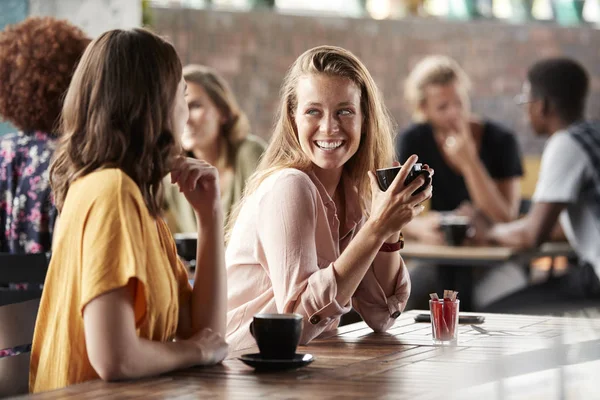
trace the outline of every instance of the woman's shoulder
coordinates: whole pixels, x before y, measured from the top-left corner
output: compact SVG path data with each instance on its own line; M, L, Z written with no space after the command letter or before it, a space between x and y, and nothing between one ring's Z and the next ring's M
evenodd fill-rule
M317 204L319 196L319 192L315 184L307 173L295 168L285 168L273 172L260 184L253 196L259 208L272 207L281 207L290 209L295 213L304 213L311 209Z
M135 200L143 203L140 190L138 186L123 170L116 168L107 168L94 171L76 180L71 186L69 193L72 189L77 193L96 200L105 199L108 201L113 201L130 196Z
M292 168L285 168L274 171L265 178L258 188L257 193L259 198L276 198L279 200L305 198L309 197L313 198L318 194L318 190L315 184L307 173L298 169Z
M253 135L249 135L237 145L236 156L237 159L256 158L260 157L265 150L267 146L266 142L261 138Z
M307 173L295 168L285 168L272 172L262 183L269 187L277 186L278 191L280 188L291 189L299 187L304 188L317 188Z

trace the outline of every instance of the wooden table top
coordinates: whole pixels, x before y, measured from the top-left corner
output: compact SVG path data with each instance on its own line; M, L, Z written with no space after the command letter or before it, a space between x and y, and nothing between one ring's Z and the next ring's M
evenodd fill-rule
M478 332L468 325L460 326L458 346L454 347L441 347L432 345L430 324L413 322L417 310L403 314L386 334L374 334L363 322L349 325L299 348L298 353L311 353L316 360L307 367L289 371L257 373L236 358L242 354L257 351L252 349L231 354L222 365L208 368L192 368L153 378L117 383L94 381L28 397L39 399L91 398L146 399L168 398L265 399L327 399L403 398L418 399L455 398L465 399L498 398L498 392L513 398L559 398L557 390L576 400L598 394L595 379L600 378L600 319L541 317L487 314L485 323L479 326L488 332Z
M550 256L567 255L572 253L572 249L568 243L564 242L545 243L537 249L526 251L520 251L514 248L497 246L493 247L456 246L440 245L432 245L407 241L405 247L401 252L403 257L438 263L456 264L458 265L468 263L469 266L475 265L488 266L492 266L517 258L524 258L522 259Z

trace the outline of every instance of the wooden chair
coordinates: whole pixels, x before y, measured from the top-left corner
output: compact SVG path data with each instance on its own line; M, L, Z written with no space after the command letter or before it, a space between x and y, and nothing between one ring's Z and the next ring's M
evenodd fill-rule
M39 254L12 255L0 253L0 354L7 350L15 355L0 356L0 397L23 394L28 392L28 387L30 356L30 351L41 294L41 287L45 278L48 262L46 255ZM9 284L27 284L26 288L17 290L9 288Z

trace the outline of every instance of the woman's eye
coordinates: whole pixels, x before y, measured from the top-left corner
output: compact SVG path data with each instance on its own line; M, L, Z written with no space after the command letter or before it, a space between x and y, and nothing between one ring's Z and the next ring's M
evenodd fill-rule
M317 115L319 114L319 110L315 109L310 109L306 111L306 114L309 115Z
M353 111L349 109L343 109L338 112L340 116L341 115L344 116L353 114Z

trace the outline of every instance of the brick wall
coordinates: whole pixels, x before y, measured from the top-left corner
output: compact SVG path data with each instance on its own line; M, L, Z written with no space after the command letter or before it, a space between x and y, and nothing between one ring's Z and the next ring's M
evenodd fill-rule
M361 58L382 90L388 107L402 128L411 122L402 95L403 81L412 66L425 55L436 53L448 54L458 60L473 80L472 104L475 112L503 123L517 132L524 153L533 155L541 153L544 139L535 138L528 127L523 111L511 100L519 91L528 67L540 57L566 55L579 59L593 75L593 91L589 105L589 116L600 117L600 31L586 28L563 28L541 24L521 26L495 22L482 22L461 23L422 19L395 21L382 21L329 17L295 16L266 12L243 13L172 9L153 9L154 29L172 40L184 63L202 63L218 68L230 82L243 108L248 114L255 133L268 139L274 117L281 81L287 69L299 54L309 48L324 44L338 45L348 49Z

